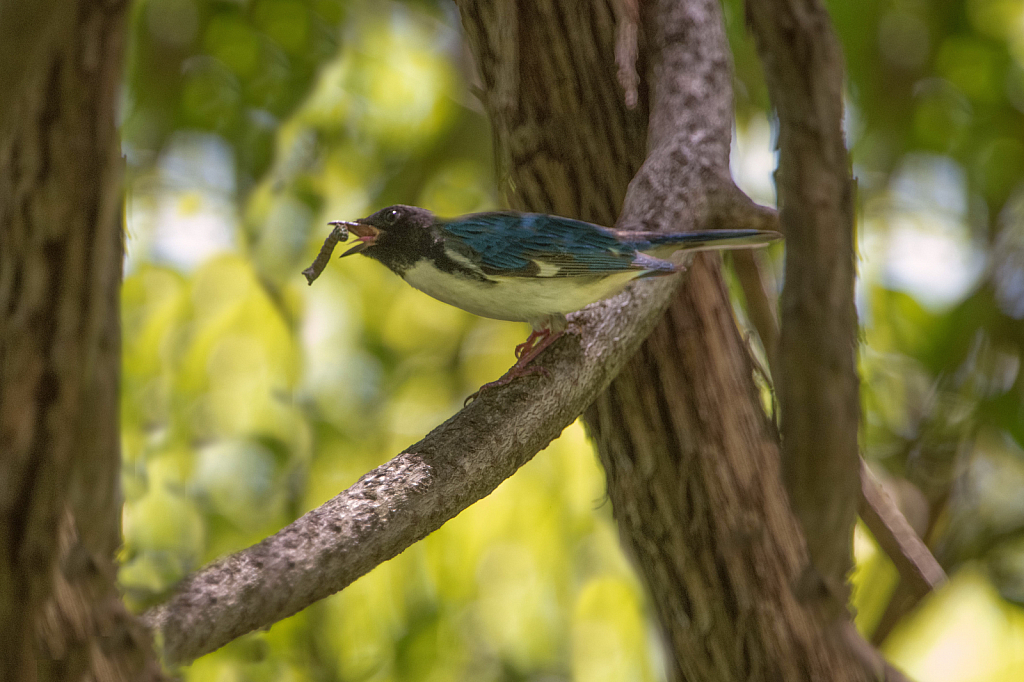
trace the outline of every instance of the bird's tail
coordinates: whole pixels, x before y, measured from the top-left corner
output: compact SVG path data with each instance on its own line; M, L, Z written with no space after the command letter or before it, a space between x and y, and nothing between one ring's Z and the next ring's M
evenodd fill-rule
M691 251L722 250L762 247L782 238L781 234L773 231L746 229L738 230L710 230L679 233L633 232L627 237L637 251L654 253L681 250Z

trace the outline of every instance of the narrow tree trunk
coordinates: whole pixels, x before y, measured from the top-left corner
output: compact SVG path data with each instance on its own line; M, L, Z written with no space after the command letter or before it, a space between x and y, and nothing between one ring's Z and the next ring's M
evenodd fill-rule
M794 590L807 561L805 543L782 484L777 435L762 409L746 347L737 330L716 258L700 258L693 266L661 324L620 376L586 413L586 422L598 445L622 539L646 586L665 639L670 680L862 680L871 675L853 655L831 616L802 604ZM469 40L482 72L484 101L493 123L503 189L515 208L556 213L613 225L626 190L646 154L648 101L652 102L651 139L665 139L667 125L683 126L691 175L638 180L679 184L691 225L708 225L716 220L716 193L729 194L728 154L732 120L729 59L718 4L710 0L643 2L637 68L642 76L638 108L627 109L613 58L617 27L627 29L632 1L579 3L558 0L491 2L465 0L460 5ZM670 92L645 91L645 83L666 82L666 69L677 74ZM682 108L692 112L666 121L664 113ZM659 98L673 97L672 106L658 106Z
M114 120L121 78L127 2L83 0L65 3L6 2L0 6L0 44L24 46L17 55L4 50L0 70L18 69L0 111L0 643L0 680L127 680L158 677L147 635L125 611L116 588L113 557L120 540L118 381L120 361L119 293L122 255L121 208L121 158Z

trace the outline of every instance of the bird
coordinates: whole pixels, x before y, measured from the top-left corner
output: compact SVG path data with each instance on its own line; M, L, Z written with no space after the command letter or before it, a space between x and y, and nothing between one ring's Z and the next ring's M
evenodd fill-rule
M503 378L485 385L481 390L506 383L519 376L545 370L528 367L537 356L567 331L567 314L619 293L631 280L670 275L686 268L674 253L683 252L761 247L782 238L778 232L752 229L726 229L670 233L639 230L621 230L554 215L508 211L474 213L448 219L437 217L431 211L414 206L392 205L356 221L332 221L331 225L356 235L355 243L341 257L360 254L378 261L416 289L440 301L482 317L529 323L533 329L527 340L515 348L517 361Z

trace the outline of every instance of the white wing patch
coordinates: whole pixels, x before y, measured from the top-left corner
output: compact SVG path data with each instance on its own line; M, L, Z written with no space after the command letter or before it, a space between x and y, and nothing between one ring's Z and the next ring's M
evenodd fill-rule
M556 264L539 260L531 260L538 267L538 271L535 276L547 278L558 276L562 269Z

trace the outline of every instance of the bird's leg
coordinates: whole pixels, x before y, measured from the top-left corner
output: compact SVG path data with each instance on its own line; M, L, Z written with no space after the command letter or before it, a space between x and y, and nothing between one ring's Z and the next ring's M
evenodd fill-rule
M545 329L540 332L533 332L526 342L522 346L528 346L521 353L517 345L517 363L509 370L509 374L515 372L518 368L521 370L540 354L544 350L565 334L565 329L556 333L552 333L550 329ZM543 372L543 368L531 368L531 370L539 369ZM535 337L541 340L538 342L530 342L535 341Z
M507 384L517 378L539 373L548 376L547 370L538 366L527 366L544 350L565 334L565 330L554 333L549 329L544 329L539 332L533 331L527 341L516 347L517 362L498 380L485 384L467 398L464 405L478 397L480 393L487 389ZM536 342L539 337L540 341Z
M533 330L527 340L515 347L515 356L518 360L523 357L523 355L532 351L535 343L538 339L545 339L549 337L551 333L550 329L546 328L539 331Z

